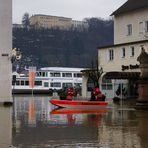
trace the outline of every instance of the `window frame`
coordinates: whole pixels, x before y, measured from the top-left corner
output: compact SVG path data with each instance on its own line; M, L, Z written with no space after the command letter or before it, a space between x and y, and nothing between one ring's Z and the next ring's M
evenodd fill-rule
M128 24L127 27L127 36L131 36L132 34L132 24Z
M142 34L144 30L144 26L142 21L140 22L139 23L139 34Z
M114 50L113 49L109 49L108 51L109 53L108 52L108 57L109 61L113 61L114 59Z
M121 51L122 52L122 56L120 57L125 58L126 56L126 51L124 46Z
M135 50L134 46L131 46L130 49L130 57L134 57L135 55Z
M145 31L147 34L148 30L148 20L146 21L145 22Z

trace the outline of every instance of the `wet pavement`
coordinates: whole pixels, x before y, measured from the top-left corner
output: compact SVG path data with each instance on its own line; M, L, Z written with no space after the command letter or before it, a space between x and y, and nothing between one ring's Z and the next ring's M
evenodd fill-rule
M148 111L135 110L135 100L126 101L122 101L116 104L109 100L109 108L82 110L68 110L66 109L58 110L52 105L49 102L50 97L44 96L14 96L14 103L12 107L0 107L0 114L1 118L0 123L0 148L10 148L8 147L17 148L148 148Z

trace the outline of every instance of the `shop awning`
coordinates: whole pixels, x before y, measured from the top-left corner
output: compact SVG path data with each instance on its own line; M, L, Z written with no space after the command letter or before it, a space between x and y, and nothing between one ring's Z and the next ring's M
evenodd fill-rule
M109 79L139 79L140 76L140 72L119 72L113 71L115 72L107 72L104 76L104 78Z

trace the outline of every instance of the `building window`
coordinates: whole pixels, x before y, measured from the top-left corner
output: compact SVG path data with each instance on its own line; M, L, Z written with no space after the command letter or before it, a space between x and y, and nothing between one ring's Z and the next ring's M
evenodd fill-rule
M125 58L125 48L122 48L122 56L120 57Z
M143 33L144 29L143 28L143 22L139 22L139 32L140 34Z
M128 36L132 35L132 24L128 24L127 27L127 34Z
M113 88L112 83L111 79L104 79L103 77L102 82L102 90L112 90L112 86Z
M145 21L145 32L148 32L148 21Z
M133 45L131 48L130 46L130 57L134 57L135 53L135 50Z
M109 51L109 61L112 61L114 58L114 51L115 50L111 49Z

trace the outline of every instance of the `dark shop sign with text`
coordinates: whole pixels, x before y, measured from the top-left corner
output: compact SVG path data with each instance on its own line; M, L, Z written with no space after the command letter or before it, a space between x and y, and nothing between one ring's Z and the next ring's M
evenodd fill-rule
M138 69L139 67L139 65L138 64L134 65L130 65L132 64L128 65L122 65L122 71L132 69Z

